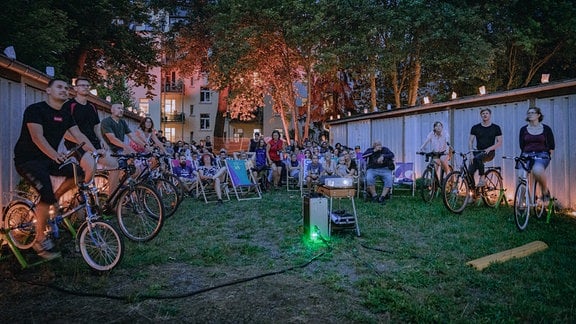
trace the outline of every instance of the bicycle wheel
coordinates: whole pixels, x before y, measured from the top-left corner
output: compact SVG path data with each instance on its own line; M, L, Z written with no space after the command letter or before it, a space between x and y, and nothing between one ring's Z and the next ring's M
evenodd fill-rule
M468 184L463 176L460 171L454 171L450 173L446 177L443 183L442 194L443 192L443 201L448 210L454 213L461 213L467 205L469 189Z
M546 203L543 199L543 197L540 186L538 185L536 181L533 181L532 195L531 200L532 198L533 208L533 213L535 217L539 219L545 214L546 210Z
M485 185L482 189L482 198L486 205L490 207L495 207L497 204L501 193L503 189L503 183L502 178L500 174L497 170L492 169L485 173Z
M154 179L154 187L159 195L161 197L164 209L164 216L167 218L173 215L176 211L181 201L178 195L178 191L174 184L164 179L158 178L160 179Z
M34 219L35 221L35 212L32 203L21 201L16 201L8 205L3 220L3 225L5 229L10 229L8 234L15 246L19 249L27 249L32 247L36 236Z
M421 179L422 183L420 187L420 192L421 196L425 203L426 202L430 202L433 198L436 190L435 185L435 181L434 176L435 176L432 170L427 168L424 172Z
M523 181L517 185L515 193L514 204L514 210L515 222L518 229L522 231L526 228L528 223L530 210L529 202L527 198L527 188L526 183Z
M120 193L116 210L119 227L129 240L140 242L145 242L154 238L159 232L163 225L164 215L164 211L162 201L157 192L150 186L143 184L138 184L133 187L129 187L125 189Z
M81 254L86 263L94 270L103 272L113 269L122 259L124 251L124 244L122 238L114 227L107 222L98 220L90 223L85 223L80 227L79 232L78 241Z

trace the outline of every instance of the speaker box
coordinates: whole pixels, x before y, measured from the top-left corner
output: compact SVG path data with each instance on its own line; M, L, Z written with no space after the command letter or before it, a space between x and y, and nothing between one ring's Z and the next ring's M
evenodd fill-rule
M322 237L326 239L330 237L329 224L328 203L328 199L324 197L313 198L309 197L303 197L303 220L304 234L311 239L315 239L318 232Z

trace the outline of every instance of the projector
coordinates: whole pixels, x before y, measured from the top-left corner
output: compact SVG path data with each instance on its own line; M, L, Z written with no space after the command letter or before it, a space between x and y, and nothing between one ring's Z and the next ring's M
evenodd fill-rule
M324 184L326 187L335 188L349 188L353 187L353 179L351 178L329 178L325 179Z

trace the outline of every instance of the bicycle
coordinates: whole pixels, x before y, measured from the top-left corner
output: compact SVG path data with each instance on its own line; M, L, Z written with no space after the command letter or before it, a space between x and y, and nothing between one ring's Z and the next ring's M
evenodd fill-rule
M141 157L149 157L150 154L135 153L137 154L111 154L119 159L119 170L124 171L118 185L109 197L105 194L108 179L105 172L114 170L99 170L95 176L97 184L101 191L99 195L102 202L103 214L110 214L115 211L119 227L122 232L128 239L138 242L146 242L151 240L159 234L164 222L165 213L162 198L158 193L155 188L147 184L138 181L131 176L136 172L136 167L128 161Z
M468 155L478 153L478 151L472 151L465 153L456 153L461 156L463 160L459 170L450 172L445 178L442 187L444 205L453 213L461 213L470 201L474 200L480 196L485 204L491 207L496 207L503 195L503 183L499 167L487 167L485 174L485 185L481 187L477 187L475 183L474 174L469 173L468 160Z
M444 179L445 173L444 169L440 165L440 172L437 172L437 167L439 167L436 162L435 159L447 154L446 152L417 152L417 154L425 156L425 162L428 163L423 173L421 178L422 182L420 186L420 193L422 198L424 202L429 202L437 195L438 191L442 186Z
M541 190L531 173L531 163L538 157L530 156L522 156L512 157L504 156L503 159L513 159L516 163L517 168L520 170L519 181L516 187L514 198L514 212L515 224L519 231L522 231L526 229L531 214L534 214L539 220L545 212L546 206L542 198Z
M94 185L93 178L88 184L78 180L78 173L79 163L72 155L84 144L82 143L69 151L66 156L66 160L62 163L62 167L72 163L77 191L68 206L61 207L58 211L52 210L47 228L48 235L55 239L60 237L59 227L62 222L75 240L76 246L88 266L97 271L104 272L111 270L119 264L124 254L124 242L114 226L101 218L98 212L98 199L97 194L98 190ZM4 211L1 225L0 238L5 240L23 268L30 266L19 251L31 248L36 238L35 220L36 206L40 199L39 195L30 194L16 191ZM83 222L76 231L70 220L71 216L83 211L85 215ZM92 156L97 160L97 155Z

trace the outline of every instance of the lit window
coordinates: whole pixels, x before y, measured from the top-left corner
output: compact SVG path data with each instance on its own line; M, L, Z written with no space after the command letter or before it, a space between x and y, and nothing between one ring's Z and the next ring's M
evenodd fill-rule
M168 114L172 114L176 112L176 100L174 99L165 99L164 104L164 113Z
M164 128L164 132L163 133L167 140L171 142L174 142L175 140L176 129L174 128Z
M200 93L200 102L203 103L210 103L211 101L211 94L210 89L202 87Z
M140 100L139 98L139 111L144 114L149 115L149 99L145 98L141 98Z
M208 114L203 114L205 113L201 114L200 115L200 129L203 130L209 130L210 128L210 115Z

